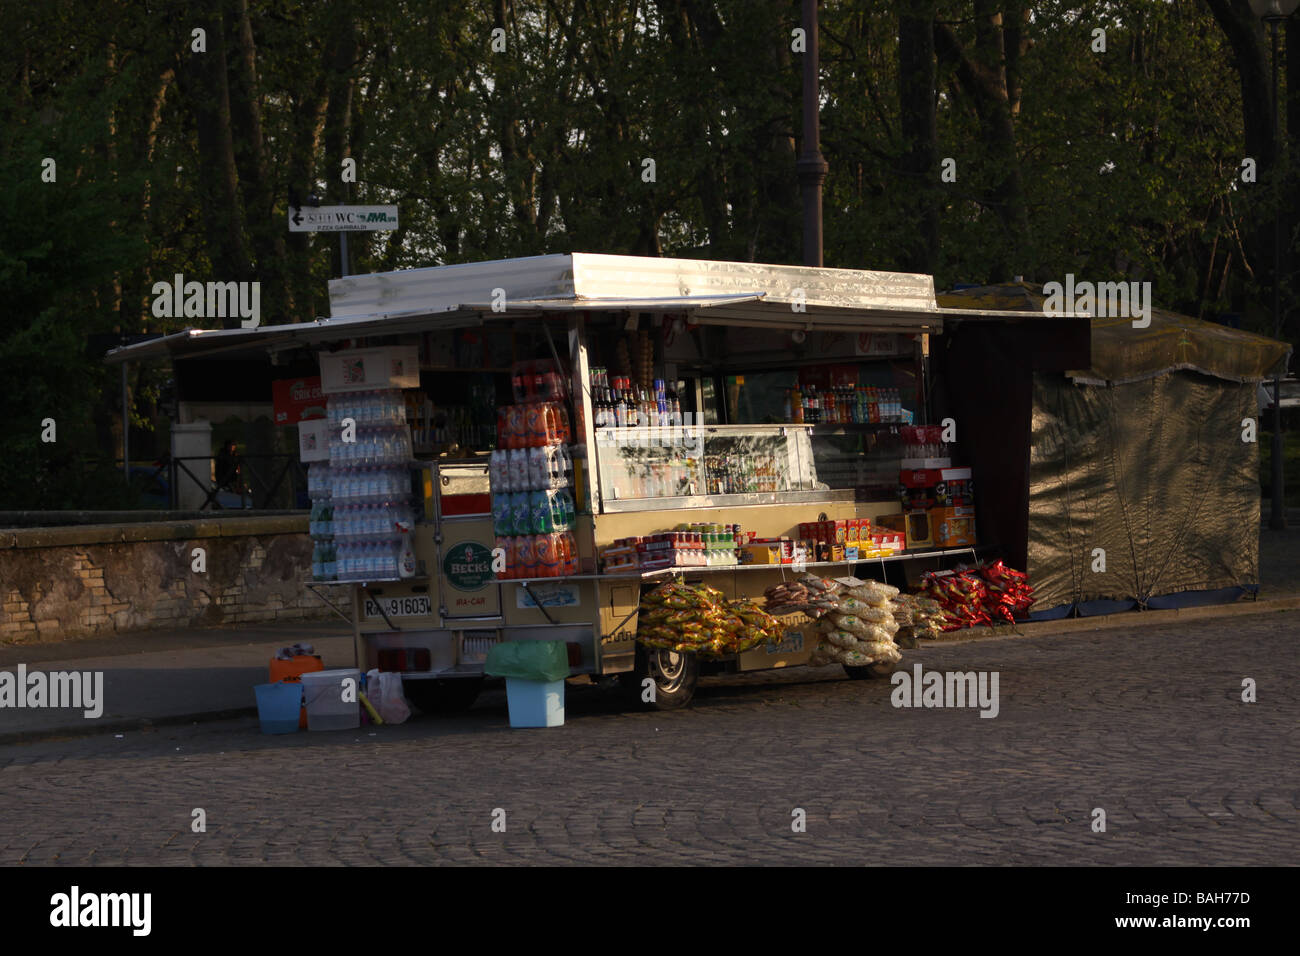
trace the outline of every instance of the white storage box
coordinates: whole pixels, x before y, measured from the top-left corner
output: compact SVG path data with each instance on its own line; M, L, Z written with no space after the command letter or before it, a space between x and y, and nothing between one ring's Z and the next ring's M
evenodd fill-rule
M361 671L357 669L336 669L303 673L301 677L307 713L309 731L320 731L356 728L360 726L360 704L359 700ZM353 682L350 688L344 684L349 678Z
M417 346L394 346L374 349L356 349L319 353L323 394L332 394L388 388L417 388L419 384L419 369L418 350Z

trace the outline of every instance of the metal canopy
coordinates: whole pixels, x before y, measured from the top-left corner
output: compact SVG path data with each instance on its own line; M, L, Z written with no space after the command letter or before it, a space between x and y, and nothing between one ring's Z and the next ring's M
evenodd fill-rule
M692 324L731 325L786 329L941 334L947 321L1033 321L1037 314L1018 310L939 308L931 275L812 267L575 253L432 267L330 280L331 316L310 322L250 329L186 330L154 340L111 350L104 360L110 363L166 356L233 355L318 344L349 338L470 327L494 318L576 311L687 313Z

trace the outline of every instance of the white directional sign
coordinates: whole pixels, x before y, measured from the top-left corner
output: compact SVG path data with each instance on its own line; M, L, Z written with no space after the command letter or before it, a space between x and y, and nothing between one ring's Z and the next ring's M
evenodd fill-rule
M394 205L331 205L315 207L307 206L289 208L289 232L333 232L394 230L398 228L398 207Z

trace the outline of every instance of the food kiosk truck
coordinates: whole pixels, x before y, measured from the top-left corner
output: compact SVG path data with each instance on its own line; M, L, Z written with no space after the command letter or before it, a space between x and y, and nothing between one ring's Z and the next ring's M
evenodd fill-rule
M300 448L312 487L315 588L352 621L357 667L401 672L408 697L424 711L467 708L481 687L487 650L499 641L559 640L568 647L572 675L619 678L651 705L669 709L689 703L701 673L743 672L807 665L817 639L808 617L787 616L769 643L710 660L638 642L638 608L645 591L673 578L705 582L728 598L755 597L801 571L908 581L919 571L976 556L973 521L937 524L900 502L900 465L937 477L952 464L941 447L904 448L902 430L927 421L926 353L946 321L1027 320L1022 313L939 309L930 276L837 269L571 253L354 276L330 281L331 316L313 322L248 330L186 331L118 351L117 359L251 349L316 354L328 417L300 424ZM892 664L847 668L854 678L888 674Z

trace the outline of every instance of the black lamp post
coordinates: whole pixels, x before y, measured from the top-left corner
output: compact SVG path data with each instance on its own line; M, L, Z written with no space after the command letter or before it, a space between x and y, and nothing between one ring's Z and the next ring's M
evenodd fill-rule
M1278 70L1279 27L1300 5L1300 0L1249 0L1253 13L1268 25L1271 39L1272 94L1274 117L1273 131L1274 135L1275 169L1280 175L1283 167L1282 159L1283 141L1280 131L1280 112ZM1270 529L1286 529L1281 405L1280 376L1275 375L1273 385L1273 420L1271 448L1271 498ZM1274 215L1274 265L1273 288L1274 339L1280 338L1282 321L1280 301L1280 289L1282 265L1282 221L1281 194L1279 190L1279 203Z
M821 267L823 263L823 226L822 189L829 167L820 151L819 104L819 57L818 0L802 0L802 25L805 32L805 48L803 64L803 136L802 153L795 163L801 187L803 210L803 247L804 265Z

